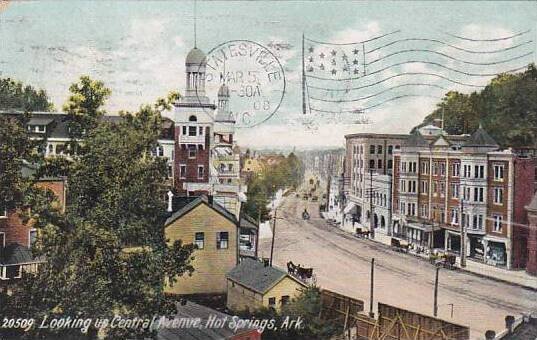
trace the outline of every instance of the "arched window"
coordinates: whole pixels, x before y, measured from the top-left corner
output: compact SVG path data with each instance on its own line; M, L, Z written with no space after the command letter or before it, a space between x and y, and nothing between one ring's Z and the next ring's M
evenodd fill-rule
M191 122L195 122L197 121L197 117L195 115L191 115L189 118L190 123Z

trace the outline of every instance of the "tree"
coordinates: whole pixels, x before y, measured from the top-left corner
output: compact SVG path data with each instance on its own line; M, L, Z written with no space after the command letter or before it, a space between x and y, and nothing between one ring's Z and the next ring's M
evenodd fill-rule
M9 78L0 78L0 110L12 110L25 112L32 111L49 111L53 109L53 105L49 102L47 94L44 90L37 90L30 86L24 86L21 82L13 80Z
M93 80L87 76L81 76L79 82L72 84L69 88L71 94L62 109L67 113L68 121L68 131L70 138L75 140L81 138L92 129L98 125L99 120L105 113L102 107L111 93L110 89L106 88L102 81Z
M161 115L156 108L167 105L167 101L160 101L155 107L144 106L135 114L123 113L123 119L116 122L97 120L85 134L84 151L67 164L68 182L67 206L65 214L55 214L33 207L32 216L39 233L35 254L46 258L36 275L23 279L23 288L12 300L14 304L10 312L14 315L30 315L39 320L43 317L75 316L79 318L112 318L117 315L150 319L155 315L169 315L173 310L173 303L164 297L165 281L173 283L176 277L193 271L190 261L194 247L177 242L169 246L164 238L164 223L167 218L165 192L162 183L168 178L165 160L151 156L151 150L156 146L161 126ZM108 329L101 333L110 338L123 338L149 335L149 329ZM80 336L80 331L65 329L57 331L62 338ZM36 338L48 334L49 330L33 329L30 335ZM95 336L98 329L92 328L88 336ZM80 112L80 108L72 107L74 111ZM100 107L94 107L94 112L100 111Z
M444 118L444 130L451 134L471 134L481 124L501 146L506 147L537 146L537 68L531 63L525 71L513 74L501 74L492 79L482 91L465 94L452 91L447 93L434 111L424 119L423 123L413 129L432 123L436 119Z

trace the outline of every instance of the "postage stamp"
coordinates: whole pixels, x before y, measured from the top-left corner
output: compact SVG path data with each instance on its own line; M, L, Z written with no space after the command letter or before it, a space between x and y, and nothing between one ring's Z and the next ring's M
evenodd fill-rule
M259 43L248 40L232 40L220 44L210 50L207 55L206 62L205 86L208 94L217 94L222 86L227 87L226 93L229 97L229 109L237 128L253 127L269 120L278 111L286 92L286 79L284 69L279 59L270 49Z

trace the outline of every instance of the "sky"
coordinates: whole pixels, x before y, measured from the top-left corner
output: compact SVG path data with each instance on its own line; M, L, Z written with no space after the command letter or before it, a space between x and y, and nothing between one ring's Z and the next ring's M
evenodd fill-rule
M223 43L233 40L251 40L270 50L284 69L286 83L285 92L277 111L266 121L254 127L237 127L238 145L258 148L307 148L344 146L344 134L363 132L406 133L432 111L445 92L455 90L467 93L478 90L497 73L520 68L537 59L537 2L442 2L266 1L200 1L196 2L196 46L206 53ZM113 91L105 109L112 115L121 110L136 110L141 104L150 103L172 91L185 92L185 57L194 45L194 1L8 1L0 4L0 77L10 77L47 91L56 108L60 110L68 95L68 87L83 74L101 80ZM358 66L360 77L345 76L344 65L340 59L326 70L335 69L338 73L328 80L307 77L307 113L302 113L302 64L312 67L311 75L322 75L320 52L351 56L355 47L363 49ZM303 43L306 51L302 54L303 34L308 40ZM216 101L214 89L208 96ZM230 105L233 110L233 96Z

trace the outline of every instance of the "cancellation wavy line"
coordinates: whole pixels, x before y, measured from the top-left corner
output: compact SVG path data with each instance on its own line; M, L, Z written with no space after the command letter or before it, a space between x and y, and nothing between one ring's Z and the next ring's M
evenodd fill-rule
M488 42L503 41L518 37L528 33L532 31L529 28L528 30L520 32L510 36L500 38L484 39L477 39L460 36L447 32L442 32L452 37L467 41L476 42Z
M330 91L343 91L347 92L353 90L357 90L370 87L377 85L394 78L405 76L412 76L417 75L432 76L448 81L454 84L477 88L483 88L486 86L482 85L464 83L439 74L426 72L405 72L394 75L388 77L373 83L356 87L346 88L333 88L321 87L312 85L308 85L309 88L317 89L321 90ZM312 75L307 77L313 77Z
M368 54L399 43L403 42L418 41L431 42L441 44L457 50L472 54L492 54L509 51L532 43L534 40L529 40L513 46L494 50L481 51L475 50L471 50L467 49L454 45L448 43L437 39L421 38L408 38L396 40L386 44L367 51L364 53Z
M310 110L327 113L360 113L366 110L368 110L377 107L386 103L389 102L405 98L412 97L422 97L431 98L439 100L442 99L441 97L421 94L423 95L403 95L392 97L379 103L370 106L357 108L358 109L348 110L338 110L340 111L328 110L318 109L310 106Z
M431 65L437 66L456 73L462 74L467 76L478 77L489 77L499 75L499 74L516 72L526 68L527 65L522 66L512 69L494 73L471 73L462 71L452 68L446 66L442 64L435 62L416 60L408 60L410 61L399 62L371 72L359 77L353 77L334 79L333 78L321 77L310 75L306 75L306 77L311 78L323 80L340 81L358 80L376 74L383 72L391 68L407 64L411 64L415 63Z
M305 37L303 37L303 39L313 43L325 45L341 46L345 46L361 44L377 40L393 34L399 33L402 31L400 30L396 30L391 32L378 36L365 40L356 42L346 43L335 43L319 41Z
M318 98L313 96L309 96L310 99L323 102L340 103L356 102L372 98L394 90L398 88L413 86L420 86L437 88L445 91L449 91L449 89L440 85L424 83L408 83L397 85L370 95L351 99L340 99L342 100L334 99L328 99Z

